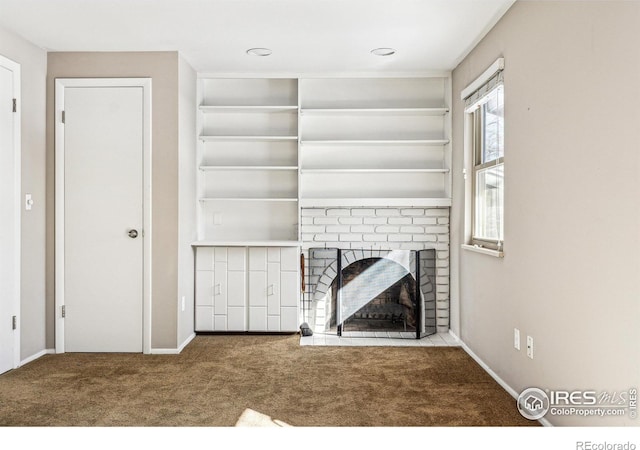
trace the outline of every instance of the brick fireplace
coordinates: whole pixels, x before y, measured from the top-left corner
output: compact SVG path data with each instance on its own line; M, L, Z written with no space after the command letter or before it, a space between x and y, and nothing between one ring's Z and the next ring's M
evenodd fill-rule
M409 277L400 277L380 291L367 307L351 315L344 325L348 329L356 329L362 326L372 328L376 326L415 329L416 321L407 305L416 303L415 272L415 267L410 267L411 253L420 250L431 250L429 260L422 265L430 265L430 276L423 274L423 281L428 278L431 286L422 288L429 289L428 295L433 297L433 306L427 314L434 314L433 323L437 332L447 332L449 325L449 208L413 208L387 207L383 208L303 208L301 229L305 256L305 269L304 320L316 331L331 331L336 329L336 285L338 277L337 266L330 263L331 249L340 249L342 253L341 276L349 278L372 267L393 271L392 267L379 259L406 259L405 272L415 274ZM373 278L357 277L365 281L364 289L374 289L379 275ZM324 248L328 250L325 261L320 258L310 258L310 248L316 254ZM395 306L381 306L395 302ZM349 281L344 289L347 293Z

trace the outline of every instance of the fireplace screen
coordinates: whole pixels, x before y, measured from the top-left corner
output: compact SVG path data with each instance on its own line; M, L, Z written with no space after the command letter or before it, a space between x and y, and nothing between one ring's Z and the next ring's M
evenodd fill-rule
M385 335L402 338L418 338L436 333L435 260L435 250L430 249L417 251L399 250L347 250L332 248L310 248L308 256L305 303L305 318L315 331L334 332L338 335L358 336L358 332L393 332Z

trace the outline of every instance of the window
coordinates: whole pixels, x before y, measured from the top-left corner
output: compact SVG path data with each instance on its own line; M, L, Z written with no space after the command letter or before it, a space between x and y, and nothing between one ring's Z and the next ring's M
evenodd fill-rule
M504 88L502 78L502 71L498 70L484 83L465 98L467 119L466 124L468 128L466 135L468 140L467 147L469 161L467 165L471 173L467 180L471 185L467 191L469 194L470 220L468 244L478 247L502 252L504 236Z

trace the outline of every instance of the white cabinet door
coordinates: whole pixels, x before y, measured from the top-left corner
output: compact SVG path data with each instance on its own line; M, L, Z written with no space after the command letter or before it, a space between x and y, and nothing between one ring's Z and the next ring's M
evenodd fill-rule
M281 331L298 331L299 324L298 309L299 295L298 272L288 271L282 271L281 276L282 290L281 297L280 320Z
M227 305L227 277L228 271L226 262L216 262L215 265L213 287L212 286L213 300L213 304L216 315L226 315Z
M246 249L242 247L229 247L227 251L228 270L233 271L246 271Z
M267 248L256 247L248 249L249 259L249 331L267 331Z
M246 271L231 271L229 270L227 274L228 288L227 305L227 326L228 331L246 331L246 305L247 301L246 290Z
M298 303L298 273L296 272L282 271L280 275L281 279L282 286L281 295L281 307L297 307Z
M205 252L196 256L196 266L202 268L207 268L207 270L197 270L196 273L195 311L196 309L195 324L195 331L214 331L214 305L213 286L214 282L213 261L213 257L209 260L208 256L212 256Z
M296 248L249 248L249 331L297 331L298 275L297 267L298 261L298 253ZM293 312L286 310L287 320L282 320L283 306L293 308ZM284 271L285 267L289 271Z
M262 271L249 271L249 331L267 331L267 285L267 273Z
M214 312L213 307L213 272L209 271L197 271L196 276L196 289L195 308L196 312L195 323L195 331L213 331L213 321Z
M214 264L214 250L215 249L211 248L202 247L197 249L196 254L196 270L199 271L205 270L208 271L212 271Z
M196 276L196 306L202 306L213 307L213 286L214 272L210 271L197 271Z
M267 307L267 272L250 270L249 273L249 306L252 307Z
M267 311L268 315L280 315L280 303L281 281L281 277L280 262L269 262L267 270L267 287L266 291L267 299Z
M227 322L227 326L229 331L247 331L246 316L246 307L235 307L229 306L228 309Z
M300 282L299 278L300 262L299 248L283 248L281 254L281 286L280 313L281 319L280 323L281 331L298 331L299 327L299 318L298 309L300 294Z
M299 254L297 248L259 247L217 247L215 248L198 248L196 254L196 331L248 331L263 332L298 331L299 273Z
M298 317L298 311L297 307L282 307L280 316L281 322L281 331L287 331L294 332L299 330Z
M220 247L211 248L207 247L201 247L196 250L196 304L195 331L246 331L246 288L245 283L246 269L246 258L244 249Z
M213 295L214 319L214 331L227 331L227 305L228 279L227 261L215 261L214 276L212 291Z

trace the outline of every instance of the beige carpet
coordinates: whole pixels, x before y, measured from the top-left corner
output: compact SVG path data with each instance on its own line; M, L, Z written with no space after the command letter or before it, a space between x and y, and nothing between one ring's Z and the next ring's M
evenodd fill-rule
M102 354L77 354L47 355L18 369L0 375L0 426L288 426L393 427L414 426L522 426L539 425L520 416L514 400L459 347L333 347L299 346L299 335L208 335L196 337L180 355Z

